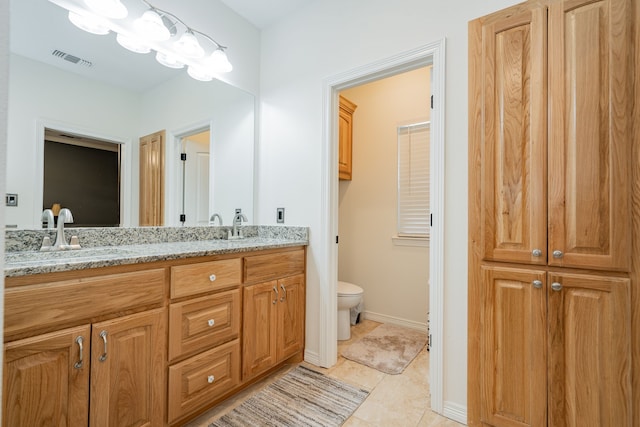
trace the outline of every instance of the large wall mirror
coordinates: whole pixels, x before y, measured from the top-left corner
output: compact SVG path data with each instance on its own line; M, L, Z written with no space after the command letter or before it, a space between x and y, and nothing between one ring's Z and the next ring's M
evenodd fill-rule
M195 214L188 217L184 225L204 224L207 216L217 213L229 224L236 209L242 209L249 221L253 220L253 181L255 133L255 99L253 95L220 81L202 82L191 79L185 71L166 68L156 62L153 54L141 55L130 52L117 45L113 34L102 36L86 33L70 24L65 10L47 0L10 0L10 52L7 166L7 193L18 194L18 205L5 208L6 226L21 228L41 228L41 212L52 201L45 198L44 191L58 174L73 175L77 169L62 149L58 156L58 165L48 173L46 187L44 170L45 158L50 150L45 148L45 135L52 133L92 139L113 145L120 158L117 181L120 225L138 226L139 138L161 130L166 130L164 194L164 225L181 225L180 216L185 210L185 199L189 204L186 209L194 209ZM205 142L195 152L194 162L182 163L180 158L189 136L208 130Z

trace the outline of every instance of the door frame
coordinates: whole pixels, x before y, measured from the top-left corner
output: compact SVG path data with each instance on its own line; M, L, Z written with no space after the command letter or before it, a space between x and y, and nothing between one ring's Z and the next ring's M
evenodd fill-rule
M326 268L320 270L320 321L319 364L325 367L333 366L337 361L337 278L338 250L336 240L338 233L338 95L340 91L387 77L426 66L432 65L432 80L433 109L431 113L430 176L431 181L430 204L434 220L430 233L429 255L430 269L429 285L430 336L430 370L431 404L432 411L443 413L443 325L444 303L444 163L445 65L445 38L433 42L405 52L331 76L323 81L323 132L321 208L321 230L323 245L318 254Z

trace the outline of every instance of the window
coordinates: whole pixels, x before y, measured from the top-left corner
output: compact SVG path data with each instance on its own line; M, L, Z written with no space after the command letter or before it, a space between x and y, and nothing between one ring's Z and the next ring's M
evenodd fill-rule
M429 147L430 125L429 121L397 127L398 147L398 222L397 229L398 237L420 238L427 239L429 235L430 219L429 194Z

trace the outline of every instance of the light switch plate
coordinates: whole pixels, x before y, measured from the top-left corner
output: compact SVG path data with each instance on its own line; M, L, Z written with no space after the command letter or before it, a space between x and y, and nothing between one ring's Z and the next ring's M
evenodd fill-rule
M285 212L285 208L277 208L277 223L281 223L282 225L285 221L285 217L284 216Z

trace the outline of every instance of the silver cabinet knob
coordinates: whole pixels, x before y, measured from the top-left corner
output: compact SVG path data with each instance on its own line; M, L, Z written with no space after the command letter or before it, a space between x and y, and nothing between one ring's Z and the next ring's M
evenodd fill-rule
M209 277L209 279L212 283L213 282L216 280L216 276L215 274L211 274Z
M542 288L543 282L539 280L534 280L532 283L533 287L537 289L538 289Z
M209 384L213 383L215 379L214 376L215 375L209 375L207 378L207 380Z
M561 283L555 282L551 285L552 290L556 291L560 291L562 288L563 287Z
M209 319L208 322L207 321L209 327L213 327L215 324L215 320L213 319Z
M540 257L542 254L542 250L538 249L533 249L532 251L532 255L535 257Z
M552 254L554 258L562 258L563 256L563 252L559 250L554 250Z

